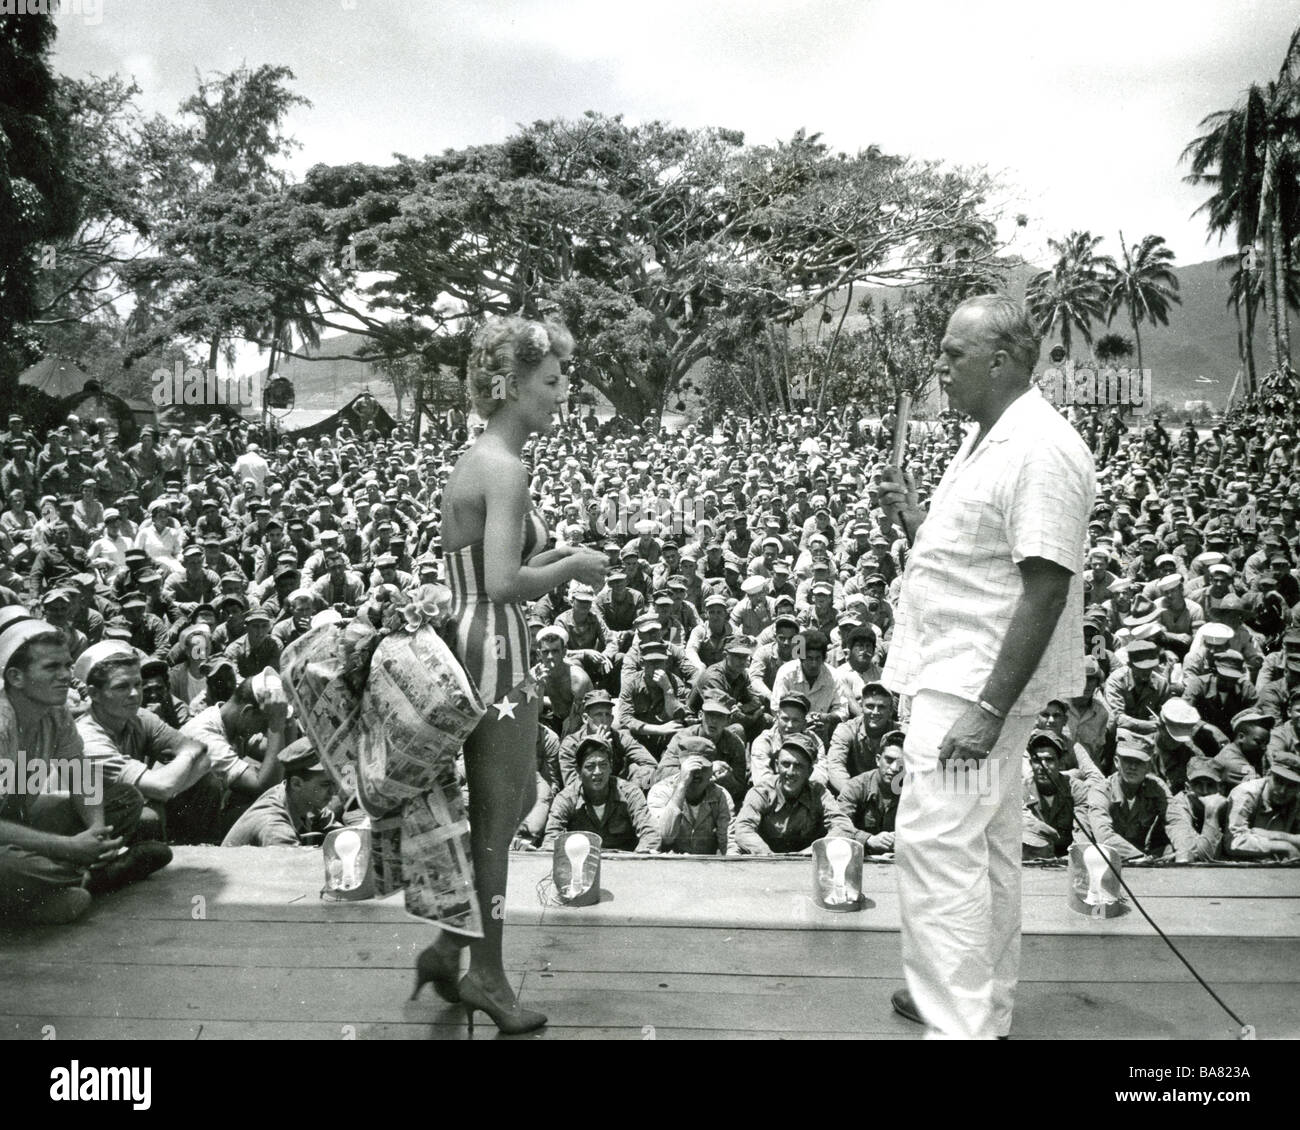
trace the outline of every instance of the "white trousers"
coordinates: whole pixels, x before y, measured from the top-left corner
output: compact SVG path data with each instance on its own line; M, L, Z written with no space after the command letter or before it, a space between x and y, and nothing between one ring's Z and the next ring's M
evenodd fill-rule
M927 1024L927 1038L992 1039L1009 1033L1020 958L1021 899L1022 757L1037 715L1009 715L998 742L986 761L939 768L938 747L957 718L971 705L967 699L924 690L913 697L904 751L905 778L896 819L896 865L900 903L903 966L912 999Z

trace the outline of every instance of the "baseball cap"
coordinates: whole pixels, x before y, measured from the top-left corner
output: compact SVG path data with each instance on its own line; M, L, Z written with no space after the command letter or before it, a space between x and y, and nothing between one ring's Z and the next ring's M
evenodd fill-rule
M1213 661L1216 671L1221 674L1239 678L1245 674L1244 658L1240 652L1232 649L1228 649L1213 655Z
M1136 640L1129 644L1126 650L1128 661L1131 667L1143 669L1155 668L1158 661L1158 648L1148 640Z
M612 705L612 699L609 693L603 690L594 690L585 694L582 704L583 711L595 706L600 705Z
M727 653L735 653L739 654L752 655L756 648L754 640L747 636L739 635L732 638L728 643L726 649Z
M701 707L702 712L718 713L730 716L733 708L730 697L720 692L710 692L703 696Z
M810 767L815 764L817 749L812 735L805 733L796 733L785 736L780 749L787 750L800 754L807 760Z
M811 703L807 695L796 691L786 692L779 700L778 706L792 706L802 709L806 715L811 711Z
M1040 745L1049 744L1062 754L1065 752L1065 742L1061 735L1052 730L1043 728L1035 728L1031 732L1027 741L1026 749L1031 750Z
M1186 770L1186 777L1188 781L1199 778L1210 779L1220 784L1223 779L1223 768L1216 762L1200 755L1195 755L1189 760Z
M303 737L284 747L277 756L277 760L286 773L298 771L303 772L324 771L325 768L310 738Z
M1270 755L1269 773L1280 777L1300 784L1300 756L1287 751L1278 751Z

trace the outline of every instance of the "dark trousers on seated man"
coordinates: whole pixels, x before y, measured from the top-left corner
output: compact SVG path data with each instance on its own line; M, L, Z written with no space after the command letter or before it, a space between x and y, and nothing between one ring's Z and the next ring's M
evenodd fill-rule
M214 774L208 773L183 792L169 801L145 800L141 820L141 839L152 839L175 845L219 844L232 821L222 812L226 802L225 790Z
M10 845L0 845L0 917L36 905L63 888L81 886L87 877L87 870L76 864L54 859ZM51 793L30 797L10 796L0 816L40 831L63 836L75 836L84 831L85 826L71 797L65 793ZM115 784L104 789L105 823L129 845L151 838L140 822L145 800L134 786Z

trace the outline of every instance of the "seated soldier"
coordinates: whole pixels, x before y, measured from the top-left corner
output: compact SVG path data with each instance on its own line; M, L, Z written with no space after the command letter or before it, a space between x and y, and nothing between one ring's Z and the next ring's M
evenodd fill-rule
M542 697L541 722L554 730L562 741L583 725L583 703L586 696L593 688L591 680L580 665L570 660L567 655L568 637L564 629L552 625L541 628L537 634L534 652L539 658L532 670Z
M780 612L768 631L772 637L767 640L760 639L758 648L749 663L749 675L764 685L770 693L779 669L794 658L794 641L799 636L800 624L796 617L787 612Z
M659 780L652 788L647 801L649 813L660 835L660 850L666 853L720 855L727 853L729 827L733 816L732 800L728 792L713 780L713 767L717 761L717 749L705 736L679 736L673 742L681 758L676 775Z
M1233 740L1224 746L1212 760L1220 768L1225 794L1241 782L1265 775L1271 734L1274 727L1274 718L1253 706L1242 711L1231 720Z
M1053 729L1041 728L1032 731L1027 742L1026 756L1031 774L1024 791L1022 846L1022 858L1059 858L1065 855L1072 843L1088 843L1075 821L1088 821L1088 795L1093 786L1105 784L1105 780L1089 758L1085 770L1072 772L1064 766L1068 743L1061 733Z
M844 690L845 698L854 718L858 717L863 689L868 683L878 683L881 669L876 662L877 640L876 630L869 624L862 624L848 616L837 629L842 645L843 662L833 667L833 671Z
M1143 740L1150 742L1153 756L1150 772L1164 781L1171 794L1181 791L1185 785L1186 767L1191 757L1199 753L1212 758L1227 741L1226 735L1216 728L1202 721L1195 707L1181 698L1174 698L1164 703L1157 716L1155 731Z
M856 830L855 835L867 855L885 855L894 852L894 835L897 810L904 784L903 755L904 732L896 729L883 734L875 759L875 767L855 775L846 782L838 797L838 804Z
M722 661L727 653L727 643L732 637L731 621L727 615L727 598L717 593L705 600L705 619L690 630L690 636L686 637L686 656L702 670Z
M268 669L241 681L228 701L209 707L191 719L182 729L182 733L202 743L207 749L212 771L226 790L227 798L223 815L223 834L252 802L281 779L277 755L287 742L287 731L290 724L288 703L278 673Z
M147 876L171 860L170 848L140 838L139 819L144 800L139 791L127 783L108 784L83 754L82 741L66 705L71 676L71 658L62 634L17 605L0 610L0 669L3 673L3 691L0 695L0 918L14 917L37 923L63 923L75 920L89 907L92 895L107 892ZM44 786L31 796L25 789L38 773Z
M1225 855L1232 859L1300 859L1300 755L1282 751L1272 755L1267 776L1243 782L1230 792Z
M809 728L815 731L823 741L828 741L837 723L847 720L851 713L844 695L843 689L826 661L829 649L829 637L823 632L813 629L802 633L802 652L778 670L774 683L771 699L772 710L779 710L779 701L787 692L794 691L807 695L810 703Z
M735 822L734 841L737 854L759 855L780 854L807 854L816 840L831 835L853 838L854 828L824 785L811 779L819 748L813 734L792 732L784 738L776 762L774 780L754 785L749 791Z
M1166 825L1166 817L1170 794L1168 787L1160 778L1149 775L1152 755L1149 747L1133 737L1123 737L1116 751L1117 770L1101 784L1094 784L1088 795L1088 811L1091 828L1098 843L1115 849L1126 859L1163 856L1170 845Z
M601 850L652 853L659 850L660 837L650 817L643 794L636 786L614 777L612 771L612 747L607 737L591 733L580 741L575 752L578 779L563 788L552 804L546 827L543 849L551 848L560 834L572 831L592 832L601 837Z
M1285 714L1273 725L1270 735L1267 752L1269 756L1278 751L1295 752L1300 751L1300 686L1289 693L1285 701Z
M141 823L155 839L184 844L216 843L223 796L221 783L211 775L207 751L202 743L184 735L150 711L140 711L142 679L139 655L129 644L107 641L89 648L74 667L74 676L88 687L90 710L76 722L87 759L100 765L107 781L132 785L145 797Z
M174 696L170 689L170 670L165 660L158 658L147 658L141 664L141 708L154 714L171 727L179 730L191 716L189 705Z
M863 683L859 697L859 712L857 716L836 726L828 749L828 786L833 794L839 795L852 778L871 771L875 767L882 743L887 735L894 731L894 700L887 688L879 682Z
M1167 812L1167 827L1176 862L1206 862L1221 859L1225 819L1228 809L1228 797L1222 792L1223 770L1214 761L1197 755L1188 764L1186 788L1171 799Z
M588 692L581 703L582 725L559 743L558 763L560 787L572 783L577 775L575 755L577 746L584 736L602 732L610 741L614 776L634 784L644 793L649 791L658 766L653 756L625 730L615 726L612 697L602 689Z
M328 806L334 792L334 785L310 740L302 737L282 749L276 757L284 774L284 780L267 790L244 811L221 842L222 847L300 846L308 834L328 832L338 825Z
M686 724L686 688L667 671L668 655L666 647L660 643L647 645L641 650L642 670L632 672L624 679L615 711L615 725L628 731L656 757L662 755L670 741Z
M825 785L830 777L826 753L819 736L809 728L810 706L806 695L792 691L782 696L779 702L777 714L772 726L757 737L750 748L749 763L749 776L751 787L763 783L772 783L776 777L776 761L785 738L791 734L807 734L812 740L815 756L812 778L816 783Z
M735 807L739 806L748 787L749 776L745 746L739 727L730 725L734 703L722 692L711 692L704 696L700 708L700 721L679 731L670 742L653 775L654 784L675 778L680 768L680 745L691 738L703 738L709 741L714 749L711 780L727 791Z
M271 634L271 615L261 606L253 606L244 617L245 634L232 642L225 650L224 655L234 663L240 676L246 679L265 669L279 671L282 648Z
M1201 719L1225 732L1231 730L1231 718L1255 703L1257 695L1247 676L1242 654L1230 648L1212 655L1212 672L1207 674L1188 674L1184 683L1183 698L1197 710Z
M766 708L769 690L749 673L748 666L756 648L753 639L737 634L728 641L723 660L708 667L697 678L687 700L687 707L690 712L698 714L705 694L716 692L724 693L735 702L745 740L750 741L767 727L771 718Z

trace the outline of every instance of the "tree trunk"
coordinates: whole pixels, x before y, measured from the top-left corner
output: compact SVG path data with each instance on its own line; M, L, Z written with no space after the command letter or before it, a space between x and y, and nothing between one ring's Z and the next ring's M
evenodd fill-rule
M1289 324L1286 297L1286 278L1288 262L1288 252L1283 235L1280 217L1274 214L1271 225L1274 254L1272 264L1274 275L1274 289L1277 300L1277 314L1278 350L1281 363L1280 369L1285 375L1291 371L1291 361L1289 335Z
M220 344L220 336L216 335L212 341L210 347L208 363L208 370L216 370Z
M1137 357L1137 367L1140 373L1143 369L1142 352L1139 325L1137 319L1130 306L1131 323L1134 330L1135 338L1135 345Z
M1257 377L1254 353L1254 338L1256 307L1250 292L1250 282L1248 273L1247 278L1247 289L1245 305L1245 343L1244 352L1246 391L1251 397L1255 394L1257 387Z

